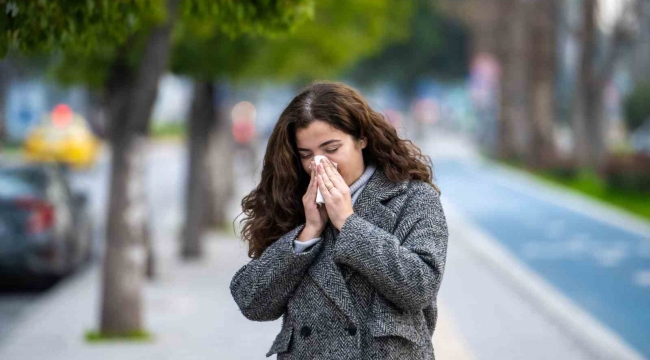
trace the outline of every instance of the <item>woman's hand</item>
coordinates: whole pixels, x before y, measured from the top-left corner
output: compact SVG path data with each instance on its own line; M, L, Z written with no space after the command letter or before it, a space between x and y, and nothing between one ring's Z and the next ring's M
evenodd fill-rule
M347 218L354 213L351 199L350 190L342 177L338 171L328 159L324 159L318 166L318 186L324 199L329 218L334 226L340 231Z
M320 236L325 227L328 220L329 220L327 211L324 206L318 207L316 201L318 185L317 183L316 168L315 162L311 160L311 179L306 192L302 199L305 212L306 224L298 238L299 241L305 241Z

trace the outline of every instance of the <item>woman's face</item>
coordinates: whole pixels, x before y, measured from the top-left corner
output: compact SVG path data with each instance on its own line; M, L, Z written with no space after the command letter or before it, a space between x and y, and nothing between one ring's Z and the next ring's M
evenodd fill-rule
M305 128L296 130L296 139L297 149L300 156L303 168L306 173L310 174L309 166L312 159L317 155L323 155L338 165L338 171L349 186L361 176L365 168L362 151L367 145L365 140L359 141L355 141L354 137L333 127L328 123L324 121L313 121Z

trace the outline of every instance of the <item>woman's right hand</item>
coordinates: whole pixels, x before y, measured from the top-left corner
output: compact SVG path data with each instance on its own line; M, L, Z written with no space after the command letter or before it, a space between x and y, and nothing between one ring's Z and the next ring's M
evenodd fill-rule
M306 224L298 239L300 241L305 241L320 236L320 235L324 229L329 218L325 206L318 207L316 201L318 187L316 178L316 164L312 159L311 164L311 179L307 190L302 199L305 212Z

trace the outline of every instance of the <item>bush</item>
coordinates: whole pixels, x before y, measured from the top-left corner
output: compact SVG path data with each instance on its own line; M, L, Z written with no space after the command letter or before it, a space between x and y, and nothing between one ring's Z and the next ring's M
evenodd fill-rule
M646 193L650 194L650 155L639 153L634 154L628 154L612 156L606 162L601 171L603 177L609 189L630 192Z
M629 94L625 100L624 105L625 119L627 127L631 131L638 129L646 120L650 118L650 82L637 85L633 91Z
M185 136L187 132L187 126L186 122L167 122L163 123L153 122L151 133L153 137L158 138L179 138Z
M571 157L556 156L552 157L549 157L542 159L541 163L534 166L526 166L527 170L533 172L554 178L560 180L570 180L574 179L579 175L580 171L577 161Z
M576 177L579 173L579 168L577 163L574 159L570 158L563 158L559 157L547 163L543 168L545 172L550 174L558 178L563 179L572 179Z

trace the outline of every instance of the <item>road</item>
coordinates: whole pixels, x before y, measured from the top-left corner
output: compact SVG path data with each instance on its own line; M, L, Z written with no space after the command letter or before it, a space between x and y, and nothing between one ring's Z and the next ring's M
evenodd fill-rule
M519 259L581 307L617 333L646 356L650 358L650 310L650 234L645 229L605 222L590 215L590 211L584 212L577 206L573 209L563 204L566 200L557 199L546 193L541 193L488 165L455 161L441 161L436 164L441 187L446 190L446 195L485 231L495 238Z

